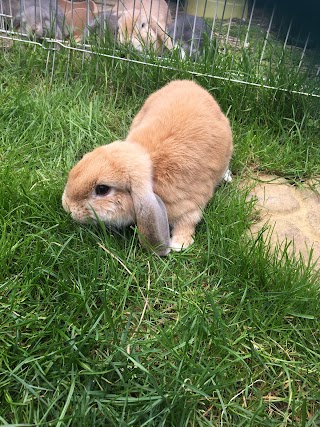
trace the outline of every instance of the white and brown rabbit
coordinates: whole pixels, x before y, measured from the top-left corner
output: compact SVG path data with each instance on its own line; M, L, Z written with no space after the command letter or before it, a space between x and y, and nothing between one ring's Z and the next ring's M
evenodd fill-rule
M167 32L167 26L171 24L172 19L169 7L165 0L119 0L118 5L118 38L120 43L125 44L130 42L134 48L140 51L151 48L159 53L165 47L171 50L173 47L171 39Z
M76 221L83 222L94 221L98 218L103 222L111 226L120 227L136 223L141 243L145 246L153 249L160 255L166 255L171 249L180 250L192 244L196 226L202 217L202 211L212 197L216 187L225 176L233 150L232 134L229 122L212 96L204 89L194 82L186 80L176 80L168 84L148 97L141 109L134 119L125 141L117 141L97 148L84 156L70 172L62 198L63 207ZM168 227L171 227L171 240Z

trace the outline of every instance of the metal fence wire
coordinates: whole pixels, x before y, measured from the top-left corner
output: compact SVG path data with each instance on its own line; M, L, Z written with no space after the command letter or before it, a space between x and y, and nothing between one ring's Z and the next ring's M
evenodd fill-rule
M248 85L253 85L305 94L320 98L320 35L318 19L320 15L320 4L318 0L301 2L268 0L71 0L0 0L0 47L4 54L17 45L22 49L27 45L48 50L49 55L58 55L62 50L77 51L87 54L106 56L117 61L137 62L147 66L154 66L172 69L182 69L196 75L204 75Z

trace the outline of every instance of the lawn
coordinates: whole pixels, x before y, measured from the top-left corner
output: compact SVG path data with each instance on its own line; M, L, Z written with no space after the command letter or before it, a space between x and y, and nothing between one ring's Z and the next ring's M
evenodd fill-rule
M61 208L61 197L69 170L84 153L95 147L124 137L132 120L148 94L175 78L192 78L184 67L171 70L63 51L52 56L40 49L19 46L0 56L0 219L1 223L0 270L0 425L41 426L318 426L320 422L320 321L319 276L312 267L292 258L286 250L273 252L260 237L254 239L247 233L257 214L253 202L247 202L246 177L256 170L282 175L296 184L320 175L319 100L284 91L275 91L202 76L195 78L213 93L230 119L234 134L235 150L232 162L233 182L219 187L198 228L194 244L188 250L161 258L145 252L140 246L134 227L111 233L102 227L82 226L73 222Z

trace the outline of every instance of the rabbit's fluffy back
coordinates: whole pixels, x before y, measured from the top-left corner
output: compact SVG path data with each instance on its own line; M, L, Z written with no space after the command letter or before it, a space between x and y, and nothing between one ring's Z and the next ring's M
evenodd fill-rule
M204 89L192 81L173 81L149 97L133 121L126 140L139 144L144 147L151 157L153 168L153 178L154 192L162 199L166 206L170 224L174 223L182 213L205 207L228 167L233 148L231 127L228 120L213 97Z

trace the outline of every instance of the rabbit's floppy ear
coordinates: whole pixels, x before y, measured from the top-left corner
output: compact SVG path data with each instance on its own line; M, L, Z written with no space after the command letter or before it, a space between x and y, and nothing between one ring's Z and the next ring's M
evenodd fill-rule
M131 195L133 202L136 216L136 220L139 233L139 239L142 245L155 251L158 255L163 256L167 255L170 250L170 234L167 213L164 203L152 190L152 185L142 186L137 183L131 183Z
M164 45L167 49L171 50L173 49L173 45L172 40L167 30L166 25L163 26L162 23L158 22L157 18L151 16L150 23L152 29L155 33L157 36L157 40L159 41L160 45L164 44Z

